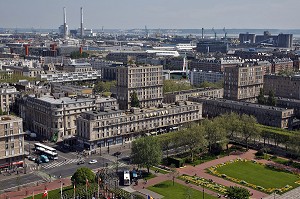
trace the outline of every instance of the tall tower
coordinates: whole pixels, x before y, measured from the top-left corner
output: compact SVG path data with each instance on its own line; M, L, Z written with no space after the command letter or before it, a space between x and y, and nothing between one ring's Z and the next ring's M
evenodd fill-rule
M66 17L66 9L67 8L63 7L63 12L64 22L63 26L64 30L64 39L67 39L67 30Z
M81 19L80 30L80 34L82 38L84 35L83 21L83 8L82 7L80 8L81 14Z

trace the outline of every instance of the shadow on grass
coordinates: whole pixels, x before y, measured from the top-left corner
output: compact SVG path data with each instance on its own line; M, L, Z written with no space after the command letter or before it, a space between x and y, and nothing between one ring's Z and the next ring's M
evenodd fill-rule
M152 187L159 188L167 188L171 185L164 183L159 183L161 184L157 184Z

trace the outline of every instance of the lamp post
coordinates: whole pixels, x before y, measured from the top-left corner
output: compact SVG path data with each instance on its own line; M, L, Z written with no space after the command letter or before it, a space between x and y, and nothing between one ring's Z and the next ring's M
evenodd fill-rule
M203 199L205 198L204 185L205 184L202 185L203 191Z

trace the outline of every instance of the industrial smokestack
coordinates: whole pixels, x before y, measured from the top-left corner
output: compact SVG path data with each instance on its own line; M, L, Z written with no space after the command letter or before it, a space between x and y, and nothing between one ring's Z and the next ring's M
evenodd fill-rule
M83 8L82 7L80 8L81 14L81 23L80 26L81 24L80 28L80 33L82 38L84 34L83 21Z
M64 25L64 37L66 40L67 36L67 30L66 17L66 9L64 6L63 9L64 22L63 27Z

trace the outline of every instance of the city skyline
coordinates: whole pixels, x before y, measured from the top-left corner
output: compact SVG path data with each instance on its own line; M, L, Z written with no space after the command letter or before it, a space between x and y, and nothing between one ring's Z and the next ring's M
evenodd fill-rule
M170 2L166 0L156 0L144 2L135 0L126 1L120 1L116 0L100 2L95 0L84 1L80 0L66 1L68 0L61 1L57 0L51 1L44 1L30 0L26 1L16 0L1 2L1 7L5 8L0 14L0 23L2 28L43 28L56 29L63 24L63 7L66 7L67 13L67 23L70 29L80 28L80 7L83 7L84 17L84 28L100 29L102 26L106 29L111 29L115 28L122 29L138 28L142 29L146 26L150 29L160 28L183 29L194 28L221 29L225 27L229 29L234 28L254 28L261 29L265 28L270 29L296 29L300 26L300 22L296 20L298 16L297 7L300 6L300 2L295 0L288 0L284 1L276 0L266 0L262 1L256 0L251 1L243 0L222 1L218 0L202 1L191 0L187 2L176 0Z

